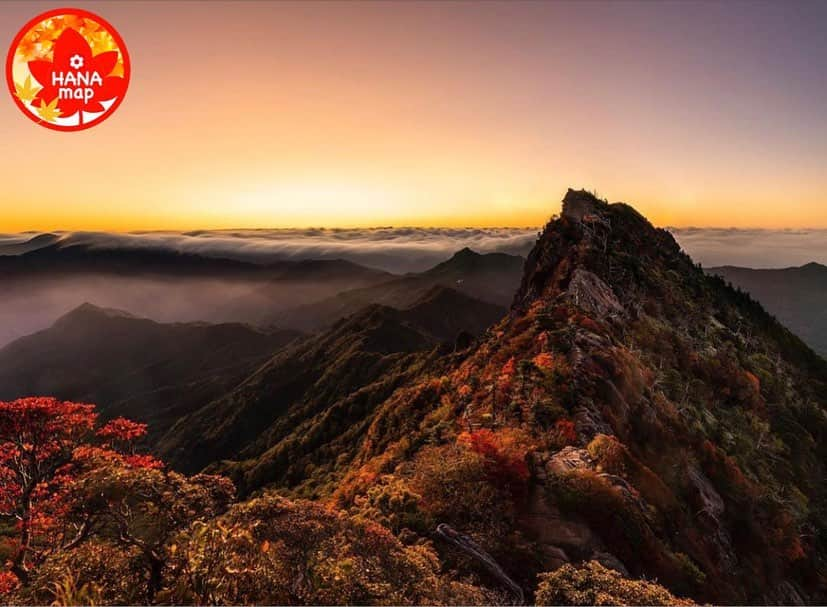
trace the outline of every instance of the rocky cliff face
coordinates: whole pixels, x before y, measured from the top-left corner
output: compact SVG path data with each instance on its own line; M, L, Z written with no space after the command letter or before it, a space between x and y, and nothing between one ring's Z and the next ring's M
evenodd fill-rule
M525 274L508 318L493 328L481 342L443 362L429 377L396 392L377 412L359 456L337 494L341 503L358 503L381 478L406 484L421 497L420 510L441 516L461 531L463 523L493 555L513 562L519 582L530 585L534 574L566 563L595 560L628 576L654 578L676 593L700 601L776 603L825 601L825 465L827 461L826 364L750 299L705 274L684 254L668 232L657 229L627 204L607 204L587 192L568 191L561 216L547 225L526 263ZM453 448L483 455L492 478L518 480L507 493L497 493L502 513L496 524L464 503L439 510L420 472L435 449L448 459ZM484 478L472 493L486 491Z

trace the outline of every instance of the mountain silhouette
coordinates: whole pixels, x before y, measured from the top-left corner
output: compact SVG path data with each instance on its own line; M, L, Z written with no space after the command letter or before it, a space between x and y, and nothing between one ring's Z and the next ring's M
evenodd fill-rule
M277 350L300 335L293 331L279 330L264 332L245 325L193 323L161 324L117 310L104 309L85 303L59 319L48 329L20 339L0 350L0 400L35 395L50 395L65 399L96 403L107 417L127 416L149 423L151 436L162 431L190 407L226 390L245 377Z
M307 331L322 329L341 317L351 315L367 305L380 304L400 309L411 306L436 286L446 287L478 300L501 307L501 313L510 304L521 277L524 261L521 257L499 253L478 254L465 247L448 260L420 274L411 274L383 281L368 287L344 291L328 298L282 311L270 317L272 323L281 326L288 326Z

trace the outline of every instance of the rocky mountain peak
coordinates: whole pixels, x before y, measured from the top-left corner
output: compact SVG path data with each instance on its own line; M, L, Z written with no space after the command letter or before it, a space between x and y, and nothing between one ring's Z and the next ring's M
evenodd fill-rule
M585 216L596 213L599 210L606 207L607 203L599 199L593 194L585 190L576 190L569 188L563 200L561 216L574 221L581 221Z
M629 302L640 288L648 288L639 283L652 268L668 268L679 273L698 275L699 271L684 253L668 231L656 228L632 207L624 203L609 203L584 190L569 189L563 200L561 215L548 223L527 259L522 283L513 303L517 310L524 310L539 298L552 298L569 289L571 285L582 290L583 285L598 285L603 294L615 288L618 300ZM585 273L592 275L584 282Z
M816 356L749 297L702 273L667 231L655 227L628 204L603 202L586 191L569 190L564 197L562 214L548 223L526 261L524 276L508 318L495 328L453 375L463 428L509 438L509 432L525 433L531 486L537 501L526 506L527 533L538 537L539 553L560 556L614 563L635 576L655 576L669 587L701 601L771 601L782 585L803 598L818 596L817 570L803 563L820 552L815 542L802 541L801 530L817 524L812 512L796 511L785 498L770 495L790 482L813 503L824 503L817 479L824 474L822 437L827 430L820 391L827 380L827 372ZM766 543L769 536L783 538L780 549ZM757 524L745 527L744 509ZM763 555L760 562L749 559L758 550Z

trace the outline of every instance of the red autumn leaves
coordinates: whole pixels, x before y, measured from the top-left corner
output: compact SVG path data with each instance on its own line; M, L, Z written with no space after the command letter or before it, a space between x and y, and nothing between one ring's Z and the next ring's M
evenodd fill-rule
M73 535L68 515L84 506L83 482L86 477L105 464L123 474L133 470L160 468L164 464L151 456L134 453L134 443L146 433L146 425L119 418L99 427L94 405L60 401L53 398L38 397L0 403L0 516L16 520L16 533L4 532L8 571L0 570L0 592L28 579L32 567L47 557L55 548L72 544L68 538Z
M67 75L88 74L90 79L95 72L100 75L100 80L82 86L90 88L93 93L88 99L76 98L64 95L56 102L62 118L67 118L79 112L103 112L104 108L101 102L123 96L127 82L123 77L111 75L118 61L118 51L109 51L93 55L92 50L84 37L73 28L66 28L54 43L54 61L38 60L28 62L30 72L42 87L34 101L38 104L42 102L48 105L59 97L60 83ZM53 84L53 73L56 80ZM82 63L82 67L76 67Z

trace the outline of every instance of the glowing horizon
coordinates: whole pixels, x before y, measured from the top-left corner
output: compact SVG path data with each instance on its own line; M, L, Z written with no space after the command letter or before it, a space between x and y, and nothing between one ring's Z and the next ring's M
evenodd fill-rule
M819 30L827 14L824 4L679 3L353 4L92 2L84 7L112 22L126 41L133 64L132 82L123 105L107 123L81 133L53 133L24 119L9 98L0 111L6 152L1 174L0 232L73 230L128 231L212 229L399 226L442 227L540 227L556 212L567 187L591 189L610 200L628 202L659 227L827 228L827 84L821 76L827 45ZM0 4L0 33L7 43L27 20L55 5L39 2L13 2Z

